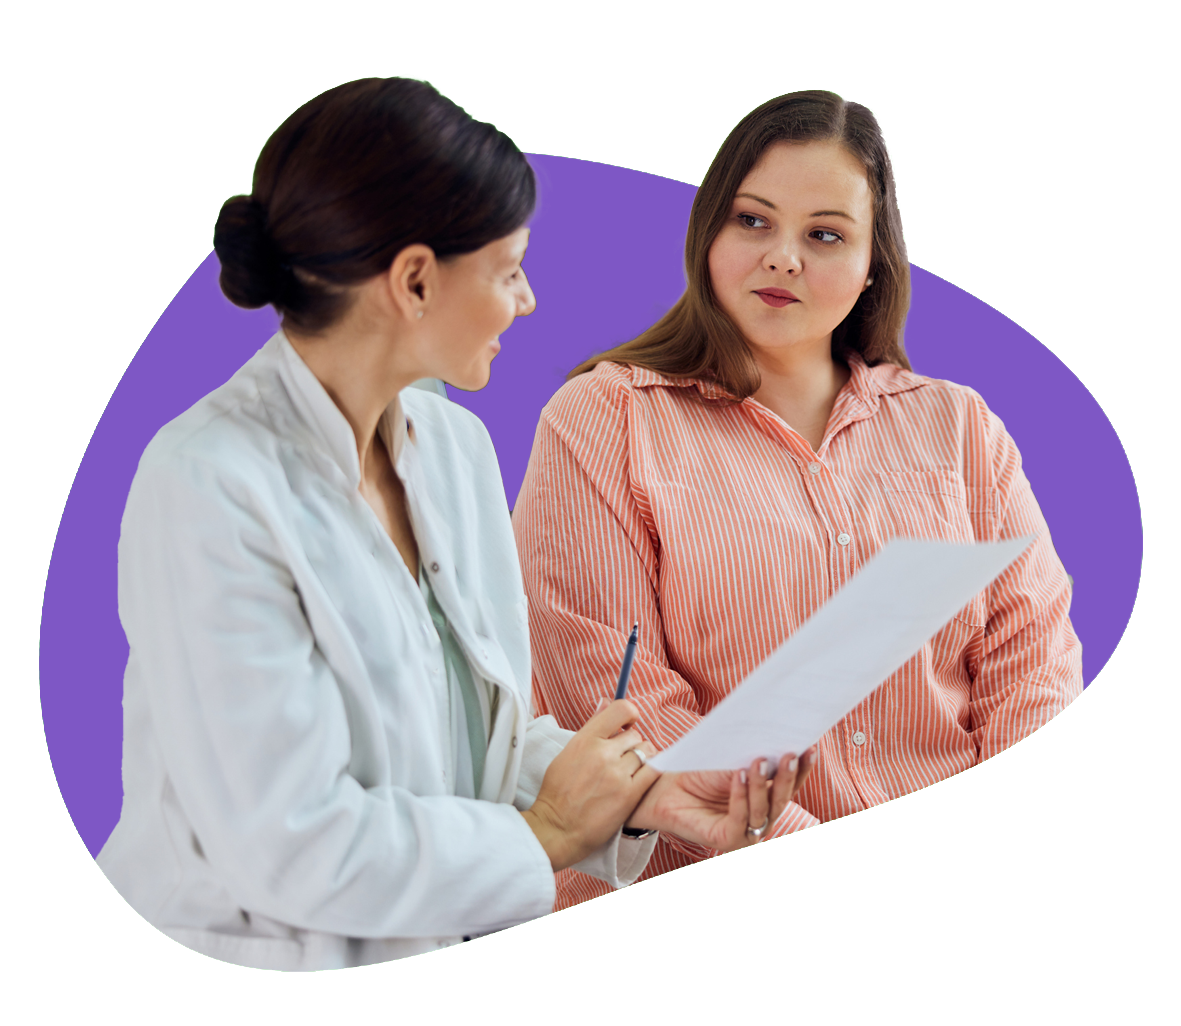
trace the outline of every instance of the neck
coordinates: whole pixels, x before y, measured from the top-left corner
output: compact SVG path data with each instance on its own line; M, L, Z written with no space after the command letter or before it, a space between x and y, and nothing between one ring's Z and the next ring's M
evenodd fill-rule
M316 337L285 329L287 338L349 423L355 438L362 479L370 477L377 428L383 414L403 389L419 376L397 357L398 348L385 333L348 324L347 320L338 327L334 326ZM397 453L389 453L391 460L397 459Z
M849 369L834 361L831 355L831 340L827 337L816 344L807 346L795 346L777 350L755 350L754 355L761 374L761 385L753 397L778 415L806 440L814 451L820 448L829 417L837 395L850 377Z

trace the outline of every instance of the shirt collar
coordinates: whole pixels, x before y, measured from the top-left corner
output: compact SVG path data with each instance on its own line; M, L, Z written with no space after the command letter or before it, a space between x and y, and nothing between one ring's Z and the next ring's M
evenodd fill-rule
M652 386L677 387L696 387L704 398L732 398L730 393L712 381L696 378L674 378L638 365L630 365L633 386L638 388Z
M848 387L866 406L876 410L879 396L900 393L927 384L929 379L922 377L893 364L882 363L872 367L867 366L859 354L854 352L848 355L847 360L851 373ZM644 367L631 365L633 387L661 386L668 387L697 387L704 398L727 398L731 394L711 381L695 378L673 378Z
M850 385L854 392L867 402L883 395L891 395L907 391L926 385L930 380L896 365L888 363L881 363L873 367L867 366L861 356L855 352L848 355L847 360L851 372Z
M315 438L325 449L344 474L351 488L356 489L361 481L356 437L348 421L311 370L298 354L281 329L267 345L276 355L282 376L297 412ZM390 454L391 462L396 465L408 436L407 421L401 410L400 400L396 397L383 414L378 426L379 433Z

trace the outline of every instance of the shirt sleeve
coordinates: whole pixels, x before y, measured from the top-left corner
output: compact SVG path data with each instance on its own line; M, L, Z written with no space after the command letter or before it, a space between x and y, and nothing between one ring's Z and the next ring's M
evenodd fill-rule
M668 747L699 722L703 714L701 700L688 680L670 662L664 644L658 592L659 539L630 486L627 421L627 388L595 385L561 392L542 413L528 468L513 516L528 603L533 655L533 684L537 708L553 714L562 726L576 728L588 720L602 697L612 695L632 623L640 622L639 640L627 696L640 711L640 729L658 751ZM819 821L792 802L770 832L785 833ZM714 851L666 834L663 841L694 860L709 857Z
M986 504L995 524L995 537L999 540L1035 535L1030 547L991 584L988 593L988 623L965 655L972 688L969 708L970 728L982 761L1034 732L1082 692L1081 646L1069 619L1071 584L1052 544L1049 530L1023 471L1017 447L997 417L980 402L984 450L989 456L995 486Z
M134 482L120 541L120 611L166 772L194 836L176 842L197 845L238 907L301 928L354 937L429 937L491 932L549 912L555 895L551 865L528 825L513 806L446 795L424 797L391 783L378 746L357 744L367 731L382 730L377 711L364 708L365 695L328 663L313 631L291 570L301 553L283 550L273 513L249 482L196 460L176 460Z

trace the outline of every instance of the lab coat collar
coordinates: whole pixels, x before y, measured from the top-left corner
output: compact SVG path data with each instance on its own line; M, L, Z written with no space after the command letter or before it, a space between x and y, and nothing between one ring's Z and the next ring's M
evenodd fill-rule
M361 475L355 434L348 421L316 377L291 344L281 329L268 343L266 349L273 350L293 404L301 418L343 473L350 489L358 489ZM396 465L408 437L407 424L396 396L383 414L377 428L391 456L391 462Z
M447 519L436 507L419 454L413 440L410 424L397 397L384 412L378 426L396 472L405 487L407 506L421 561L427 568L435 594L469 662L486 680L510 693L521 715L527 715L529 697L518 690L516 676L499 645L477 631L467 602L463 599L454 558L455 547ZM266 349L274 354L280 376L295 410L319 448L325 449L354 491L360 483L360 469L352 427L313 373L280 330L269 342Z

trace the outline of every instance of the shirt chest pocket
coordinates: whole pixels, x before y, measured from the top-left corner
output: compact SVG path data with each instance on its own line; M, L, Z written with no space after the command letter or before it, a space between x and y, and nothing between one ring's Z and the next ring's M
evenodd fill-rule
M962 477L954 470L934 471L876 471L876 477L882 494L886 536L936 540L964 544L973 544L978 541L969 507L969 496ZM984 626L988 621L987 592L980 592L955 617L972 626Z

